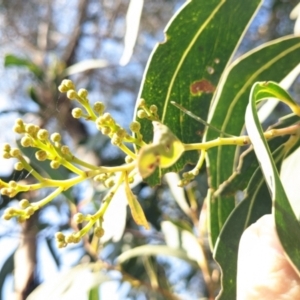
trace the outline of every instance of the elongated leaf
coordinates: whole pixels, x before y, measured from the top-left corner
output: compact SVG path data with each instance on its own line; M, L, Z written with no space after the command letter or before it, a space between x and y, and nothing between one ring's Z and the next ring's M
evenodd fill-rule
M16 251L15 249L5 261L2 266L0 272L0 300L2 300L4 283L8 275L12 274L14 269L14 259L15 251Z
M141 206L136 197L131 190L127 180L125 180L125 191L128 204L130 208L132 216L137 225L144 226L146 230L150 228L146 218L143 210Z
M274 214L277 233L281 243L285 251L298 274L300 270L300 252L299 243L300 225L294 213L286 195L273 159L272 158L268 145L263 135L263 131L259 121L256 109L256 103L264 99L266 94L280 95L284 98L279 98L280 101L286 102L288 98L289 105L296 105L292 99L285 96L285 92L279 86L272 83L258 83L253 86L251 92L249 102L246 113L246 126L255 151L263 172L273 200L274 202ZM293 138L300 139L297 135Z
M265 44L244 55L234 62L225 72L214 99L214 103L210 111L209 123L225 132L234 135L239 135L244 125L244 117L250 91L252 85L259 80L272 80L279 81L289 73L299 62L300 41L300 37L289 36ZM208 163L210 174L211 195L210 202L210 218L211 244L213 246L226 219L234 207L235 200L234 196L228 195L215 197L214 192L234 171L236 164L235 159L236 147L221 146L208 150ZM208 141L216 138L220 135L209 127L203 141Z
M38 66L36 65L31 61L29 59L21 58L12 54L7 54L5 57L4 62L4 66L7 67L15 66L18 67L25 67L34 74L37 78L37 79L42 80L44 73L43 75L43 70Z
M247 0L243 1L237 0L214 0L208 1L193 0L187 2L177 14L172 19L166 29L166 40L154 49L146 69L139 97L144 98L146 102L157 105L162 122L171 128L175 135L184 142L197 142L200 138L196 133L204 127L183 114L169 103L173 100L190 110L197 113L201 118L206 119L211 99L223 71L238 44L241 37L261 1L257 0ZM190 161L196 162L197 158L196 153L188 153L171 169L177 171ZM146 141L152 141L152 127L150 122L143 122L142 132ZM148 182L154 184L158 183L157 172Z
M237 270L238 248L240 239L242 234L245 229L265 214L271 213L272 203L271 198L260 168L256 161L256 169L253 174L245 191L245 197L232 212L223 227L216 244L214 253L214 257L221 267L222 273L222 288L217 300L236 299L236 284ZM281 143L281 138L279 141L275 139L271 145L271 149L277 149L272 153L279 167L286 153L285 145Z

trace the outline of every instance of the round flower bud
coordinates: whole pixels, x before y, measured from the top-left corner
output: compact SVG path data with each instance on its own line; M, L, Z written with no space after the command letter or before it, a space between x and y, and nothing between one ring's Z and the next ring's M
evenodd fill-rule
M158 109L156 105L151 105L149 109L151 113L156 114Z
M104 185L108 188L110 188L114 186L115 185L115 181L113 179L109 178L109 179L105 181Z
M45 161L48 157L48 156L47 152L43 150L40 150L36 152L35 155L36 159L40 161Z
M62 84L60 86L59 84L58 90L62 93L66 93L68 91L68 87Z
M16 182L12 180L11 181L10 180L8 184L9 186L9 187L13 189L17 188L18 185L17 182Z
M37 138L42 141L43 141L47 140L49 136L49 132L45 129L39 129L37 133Z
M35 125L33 124L26 124L25 127L25 131L31 135L33 135L35 132Z
M125 162L128 164L132 162L133 162L133 158L127 155L125 158Z
M73 218L75 222L75 223L79 224L83 222L84 220L84 215L81 213L76 213Z
M17 124L15 124L13 128L13 130L14 132L19 134L24 133L24 128L21 126Z
M79 89L78 94L79 97L86 99L88 96L88 91L85 89Z
M13 217L12 216L6 213L4 213L2 217L4 220L9 220Z
M67 94L67 98L69 98L71 100L75 100L77 96L77 94L75 90L72 89L68 91Z
M145 99L142 98L138 100L138 107L142 107L145 106L146 102Z
M57 232L55 235L56 240L59 241L65 241L65 235L61 232Z
M96 102L93 107L94 111L100 115L102 115L105 109L105 105L101 102Z
M24 168L23 164L21 162L17 162L16 164L15 162L14 169L17 171L22 171Z
M60 142L61 140L61 135L58 133L52 133L50 137L51 141L55 143L56 142Z
M11 150L11 146L10 145L6 143L6 144L3 145L3 151L8 152Z
M141 127L140 123L136 121L132 121L134 122L131 122L130 126L130 130L135 133L139 132Z
M19 206L23 209L25 209L30 206L30 203L27 199L23 199L19 202Z
M74 238L73 234L69 234L71 235L67 235L65 238L66 243L73 243L74 242Z
M83 113L82 109L80 108L75 108L72 110L72 114L73 118L78 119L82 117Z
M15 120L15 124L20 126L24 126L24 123L22 119L18 118Z
M112 138L111 137L111 141L112 145L116 146L120 146L122 142L122 139L115 134L114 134Z
M119 128L115 134L120 138L123 139L125 137L127 133L125 129L121 128L120 129Z
M65 145L64 144L61 148L61 150L62 154L67 155L71 153L69 147Z
M21 141L21 145L24 147L29 147L33 145L33 143L32 138L28 136L23 136L25 137L22 137Z
M143 110L138 110L137 114L138 118L143 119L143 118L147 118L147 113Z
M109 127L105 127L107 126L103 127L102 126L101 131L103 135L107 135L110 134L111 130L111 128Z
M4 159L8 159L11 158L11 154L10 156L9 152L4 152L3 151L2 156Z
M25 213L29 216L33 215L35 211L33 207L31 206L30 206L25 209Z
M21 151L17 148L14 148L10 150L10 155L13 157L17 157L21 155Z
M50 167L53 169L58 169L60 167L60 163L58 161L54 161L54 160L50 162Z
M62 81L62 85L64 85L69 89L75 89L74 83L70 80L68 79L66 79Z
M104 234L104 229L101 227L95 227L94 232L94 233L96 237L101 238Z

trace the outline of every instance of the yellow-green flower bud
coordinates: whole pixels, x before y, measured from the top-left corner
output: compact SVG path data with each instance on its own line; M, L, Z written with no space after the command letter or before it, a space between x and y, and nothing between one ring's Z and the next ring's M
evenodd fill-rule
M83 113L82 109L80 108L75 108L72 110L72 114L73 118L78 119L82 117Z
M4 152L3 151L2 156L4 159L8 159L12 157L11 156L9 152Z
M83 222L84 220L84 215L81 213L76 213L73 218L75 222L75 223L79 224Z
M146 103L145 99L142 98L138 100L138 107L142 107L146 105Z
M20 126L24 126L24 123L22 119L18 118L15 120L15 124Z
M58 133L52 133L50 137L51 141L55 143L56 142L60 142L61 140L61 135Z
M21 126L17 124L15 124L13 128L13 130L14 132L19 134L24 133L24 129L23 126Z
M65 145L64 144L61 148L61 151L63 155L67 155L71 153L69 147Z
M74 84L71 80L67 79L66 79L62 81L61 85L65 85L68 89L75 89L75 85Z
M137 117L141 119L146 118L147 118L147 113L143 110L138 110L137 115Z
M128 177L128 183L130 184L134 182L134 178L132 177Z
M67 98L69 98L71 100L75 100L77 96L77 94L75 90L72 89L68 91L67 94Z
M58 169L60 167L60 163L57 161L54 160L50 162L50 167L53 169Z
M11 207L7 209L6 209L5 213L11 216L13 216L17 213L16 209L15 209Z
M27 199L23 199L19 202L19 206L23 209L25 209L30 206L30 203Z
M105 127L107 126L101 128L101 130L102 134L105 135L109 135L111 132L111 128L109 127Z
M113 121L113 118L112 118L110 113L106 112L107 113L104 113L102 117L105 122L109 122Z
M105 105L101 102L96 102L93 106L93 110L100 115L102 115L105 109Z
M115 134L114 134L112 138L111 139L111 143L115 146L120 146L122 143L122 139Z
M6 143L6 144L3 145L3 151L8 152L11 150L11 146L10 145Z
M127 155L125 158L125 162L128 164L132 162L133 162L133 158Z
M21 151L17 148L14 148L10 150L10 155L13 157L17 157L21 155Z
M109 178L109 179L105 181L104 185L108 188L110 188L114 186L115 185L115 181L111 178Z
M156 114L158 109L156 105L151 105L149 109L151 113Z
M120 138L123 139L126 135L127 133L125 129L121 128L119 128L115 134Z
M16 164L15 162L14 169L17 171L22 171L24 168L23 164L21 162L17 162Z
M39 129L37 133L37 138L42 141L43 141L47 140L49 136L49 132L45 129Z
M48 157L48 156L47 152L43 150L40 150L36 152L35 155L36 159L40 161L45 161Z
M62 93L66 93L68 91L68 87L62 84L60 86L59 84L58 90Z
M74 242L74 238L73 234L69 234L71 235L67 235L65 238L66 243L73 243Z
M18 222L21 223L25 222L27 218L24 216L18 216L17 219Z
M65 239L65 235L61 232L57 232L55 235L55 237L57 241L61 241L62 242L63 241L64 243Z
M96 237L101 238L104 234L104 229L101 227L95 227L94 229L94 233Z
M88 96L88 91L85 89L79 89L78 93L79 97L84 98L82 99L86 99Z
M31 206L30 206L26 208L25 211L26 215L30 216L34 214L35 211L33 207Z
M141 126L139 122L135 121L131 122L130 126L130 130L135 133L139 132L141 128Z
M26 124L25 127L25 131L31 135L32 135L34 134L36 129L35 130L35 125L33 124Z
M10 188L15 189L16 189L18 185L16 181L11 180L11 182L10 180L8 184Z
M9 220L13 217L12 216L6 213L4 213L2 217L3 219L8 221Z
M31 137L27 136L23 136L25 137L22 137L21 141L21 145L24 147L29 147L33 145L33 141Z

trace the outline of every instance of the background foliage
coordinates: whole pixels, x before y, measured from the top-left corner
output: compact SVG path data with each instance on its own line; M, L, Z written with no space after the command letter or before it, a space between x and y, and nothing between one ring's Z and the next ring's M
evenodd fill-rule
M225 3L193 1L181 13L182 18L169 26L165 38L162 30L184 1L144 1L138 36L130 62L124 66L119 63L124 49L125 23L129 1L105 1L79 0L75 1L28 1L21 4L17 1L4 1L0 4L1 30L0 40L3 65L1 72L1 123L5 130L1 137L2 141L15 141L9 130L15 117L20 116L52 131L62 132L64 139L77 154L94 164L115 165L123 163L123 155L114 149L109 141L87 123L73 119L70 113L73 104L56 90L60 81L68 75L78 86L88 88L92 101L102 100L121 125L127 126L132 118L143 71L151 51L156 42L166 40L153 55L139 95L157 105L163 120L183 142L209 141L220 134L209 129L203 138L204 126L168 104L168 100L175 100L224 131L239 136L244 122L244 113L252 84L257 81L266 80L280 81L299 61L299 38L287 37L273 41L241 56L245 52L264 42L292 33L293 23L288 19L289 13L299 1L265 1L237 50L236 44L260 1L247 1L248 5L232 0ZM89 240L64 250L57 250L53 238L55 231L67 231L74 226L71 221L73 204L88 213L98 206L104 191L89 182L58 198L33 219L21 226L12 221L8 223L1 222L1 248L7 247L7 253L3 254L0 275L1 298L8 299L12 281L9 276L14 270L15 295L20 299L25 299L37 285L48 279L50 287L55 286L54 299L63 294L66 298L75 295L95 299L117 290L120 299L172 299L177 297L189 299L214 297L219 289L219 269L211 258L205 223L209 208L212 233L209 246L217 244L215 256L219 263L229 262L228 277L224 277L225 293L234 293L235 287L229 283L235 271L237 241L244 228L263 214L270 211L270 197L252 151L248 151L241 156L239 169L248 170L242 178L233 172L237 168L236 149L221 147L209 151L211 193L207 194L212 205L202 204L207 192L207 176L205 170L184 191L173 185L179 179L173 172L158 186L151 188L143 182L133 187L152 227L150 232L136 226L129 215L125 220L125 231L121 220L126 214L126 203L116 201L110 217L112 221L99 254L92 251ZM190 84L206 79L213 87L222 86L222 93L214 93L212 89L191 96L189 90ZM0 179L30 179L6 166ZM236 193L244 190L245 199L236 208L217 241L221 229L236 203ZM196 162L197 155L185 155L174 168L179 171L187 162ZM143 123L144 135L147 142L153 138L151 124ZM269 121L271 123L286 112L280 104ZM290 87L293 95L299 101L299 79ZM1 197L1 209L13 205L15 201ZM281 140L269 144L273 153L285 140ZM227 69L225 78L220 77L227 63L234 58L235 62ZM61 277L53 279L57 270L69 270ZM233 174L229 184L219 190L219 185ZM250 204L252 209L247 225L241 216L248 214ZM45 195L32 193L27 197L38 199ZM157 174L149 180L151 184L159 182ZM213 96L215 103L209 115L210 102ZM45 172L51 172L50 168L37 164ZM205 26L198 20L210 20ZM40 293L30 299L41 298ZM225 116L230 103L234 103ZM42 296L48 291L41 289ZM176 39L179 34L185 39Z

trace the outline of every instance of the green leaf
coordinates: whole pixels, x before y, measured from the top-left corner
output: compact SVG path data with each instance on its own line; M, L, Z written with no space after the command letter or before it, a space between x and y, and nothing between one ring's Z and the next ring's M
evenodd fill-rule
M192 121L189 117L184 115L175 107L169 104L173 100L190 110L197 113L202 119L206 119L212 96L223 72L248 24L259 5L262 1L256 0L231 0L223 1L218 0L204 1L195 0L186 2L181 9L171 20L165 32L166 40L154 49L147 66L139 96L145 99L147 103L157 105L162 122L171 128L175 135L182 141L186 143L199 142L198 131L204 126ZM189 152L170 169L178 171L188 162L197 162L197 153ZM152 127L150 122L142 120L142 134L147 142L152 141ZM159 183L158 172L147 181L152 184ZM171 170L165 169L164 173Z
M21 58L12 54L7 54L4 59L4 66L6 67L10 67L14 66L19 67L25 67L36 76L37 79L42 80L43 78L43 71L38 65L34 64L31 60L23 58Z
M225 132L234 135L239 135L244 125L244 117L250 91L252 85L259 80L272 80L279 81L289 73L299 62L300 37L289 36L265 44L245 54L235 61L225 72L214 99L213 105L210 111L209 123ZM215 196L214 193L222 183L226 181L232 174L236 166L236 147L220 146L209 150L207 154L210 177L210 216L211 245L214 245L221 229L228 216L235 205L235 197L230 195L222 196ZM209 128L208 128L203 141L208 141L217 138L220 134Z
M5 261L2 266L0 270L0 300L2 300L3 292L4 283L7 276L13 273L14 267L14 257L16 250L14 250Z
M286 92L277 85L273 83L256 83L252 88L246 114L246 127L258 159L271 194L274 205L274 214L277 233L281 243L285 251L296 270L300 271L300 254L299 241L300 225L293 211L285 192L282 184L275 164L266 141L264 137L262 128L259 121L256 109L256 103L265 99L266 95L278 95L283 97L278 100L286 102L287 98L289 105L296 105L292 98L286 96ZM299 135L292 136L295 140L299 139Z
M137 225L144 226L146 230L150 228L146 218L143 210L141 206L136 197L131 190L128 181L128 177L127 177L124 183L125 187L125 192L129 207L130 207L131 213L133 218Z
M232 212L225 223L217 240L214 251L214 257L221 267L222 273L222 288L218 298L218 300L224 299L236 299L236 281L237 271L238 249L240 239L242 234L245 229L265 214L271 213L272 203L270 195L261 170L256 160L256 168L245 191L245 197L236 207ZM280 165L285 156L285 145L279 140L275 139L271 146L274 150L273 154L278 166ZM251 155L252 157L253 152L252 150Z

